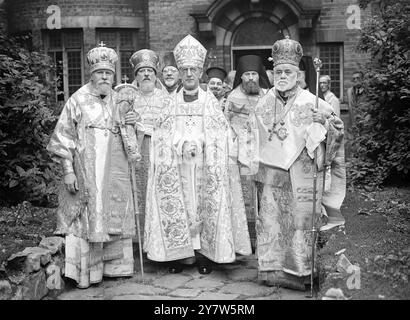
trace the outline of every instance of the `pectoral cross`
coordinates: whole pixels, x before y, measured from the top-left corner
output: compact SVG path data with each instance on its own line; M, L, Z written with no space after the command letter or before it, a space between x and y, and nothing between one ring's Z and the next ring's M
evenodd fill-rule
M268 140L271 141L272 141L273 134L276 134L278 138L282 141L284 141L287 137L289 134L286 128L284 127L280 127L278 130L274 129L268 129L268 131L270 134Z
M104 47L105 45L102 40L99 45L100 47Z
M122 78L123 83L128 83L126 82L130 79L126 76L128 75L124 75Z

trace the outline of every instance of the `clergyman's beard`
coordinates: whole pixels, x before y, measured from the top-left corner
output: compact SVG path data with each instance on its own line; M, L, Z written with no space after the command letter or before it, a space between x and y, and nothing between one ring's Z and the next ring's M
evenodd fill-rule
M251 80L250 81L244 82L242 84L243 89L245 93L251 95L255 95L259 93L260 89L260 88L259 84Z
M140 83L140 88L142 92L144 92L148 93L153 91L155 87L155 82L150 80L149 81L145 80Z
M100 83L96 83L95 86L96 89L98 94L101 95L109 95L111 88L111 84L108 82L98 82Z

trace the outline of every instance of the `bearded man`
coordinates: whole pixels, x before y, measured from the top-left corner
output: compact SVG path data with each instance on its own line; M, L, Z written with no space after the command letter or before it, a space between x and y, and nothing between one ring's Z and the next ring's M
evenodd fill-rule
M168 94L172 95L175 94L178 88L181 83L180 79L179 74L173 53L174 52L167 52L163 57L163 65L162 72L163 84L167 90Z
M228 124L213 94L208 90L203 90L199 85L207 50L191 35L187 35L174 49L174 54L181 78L183 86L174 97L165 99L163 112L154 131L152 144L153 152L153 160L149 177L144 248L149 259L156 261L171 262L169 272L174 273L181 272L184 265L196 261L199 273L208 275L212 270L212 261L218 263L229 263L235 261L236 253L245 254L251 253L246 223L246 217L237 213L232 214L228 172Z
M343 122L338 118L329 104L319 98L318 110L315 106L316 96L298 86L299 65L303 52L300 42L286 38L275 42L272 48L272 58L274 65L274 86L258 103L255 111L259 130L260 146L259 159L260 163L258 173L254 176L259 199L256 225L257 235L258 278L268 285L280 286L305 291L305 284L309 282L311 271L311 229L313 206L313 192L317 192L316 211L323 214L323 218L335 212L340 212L340 207L345 195L345 171L343 166L330 182L328 178L323 191L323 180L324 168L334 171L337 160L337 150L343 147ZM317 190L313 191L313 167L316 162L318 167ZM317 152L317 158L314 162L315 148Z
M226 102L225 115L230 125L232 131L230 145L230 159L234 160L239 166L240 176L239 182L243 191L240 193L250 204L250 209L248 213L249 222L253 221L256 201L256 191L253 180L250 177L258 171L258 149L259 141L257 124L255 118L254 108L257 103L265 94L270 86L268 77L261 58L255 55L246 55L239 58L237 68L233 85L234 89L229 94Z
M57 229L55 233L65 235L65 276L76 281L79 288L87 288L91 284L101 282L103 277L131 276L133 272L133 261L132 238L135 234L135 222L131 188L127 158L119 128L124 119L126 125L135 125L137 117L136 113L130 112L124 118L116 104L117 94L112 89L116 62L118 58L115 51L102 45L87 52L87 59L90 66L91 77L90 82L83 86L70 97L63 109L46 150L53 154L53 158L61 163L63 168L65 188L61 190L57 215Z
M163 102L165 95L163 90L159 89L156 85L157 81L157 71L159 59L158 55L154 51L147 49L143 49L136 52L131 56L130 61L135 73L135 79L133 83L139 90L136 98L134 102L134 111L140 115L143 124L146 131L138 133L138 139L140 146L140 151L142 158L136 165L136 175L139 211L141 218L141 225L144 226L144 222L146 211L146 200L148 173L150 165L150 149L151 139L155 122L162 112Z

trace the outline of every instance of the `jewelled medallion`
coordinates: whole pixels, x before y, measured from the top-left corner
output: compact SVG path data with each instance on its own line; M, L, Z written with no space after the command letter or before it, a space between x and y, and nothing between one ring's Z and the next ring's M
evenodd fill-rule
M279 139L282 141L286 139L288 135L288 132L286 128L284 127L282 127L278 129L276 133Z

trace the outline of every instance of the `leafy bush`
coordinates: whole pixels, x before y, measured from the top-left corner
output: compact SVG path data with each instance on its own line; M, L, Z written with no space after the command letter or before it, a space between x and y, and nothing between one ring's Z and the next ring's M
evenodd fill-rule
M53 113L55 80L48 77L53 70L50 58L44 54L29 51L20 45L18 39L0 34L0 198L7 203L14 203L26 200L41 204L50 195L54 193L56 177L54 173L56 165L52 162L45 148L57 119Z
M366 69L365 85L368 91L369 102L359 107L356 127L352 128L354 137L349 175L353 183L376 185L396 183L408 183L410 175L410 60L410 3L403 1L386 1L382 3L380 15L372 17L362 31L359 48L371 54L371 60Z

